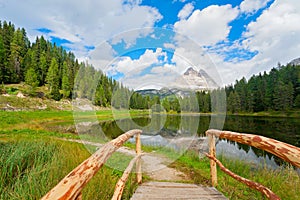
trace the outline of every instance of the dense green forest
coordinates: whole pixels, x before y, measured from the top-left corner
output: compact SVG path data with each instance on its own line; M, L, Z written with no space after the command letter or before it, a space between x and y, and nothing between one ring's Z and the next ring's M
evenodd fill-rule
M25 82L30 88L29 95L36 96L36 88L40 86L47 86L48 90L47 97L52 99L59 100L62 98L70 98L72 94L74 90L74 97L87 98L94 101L95 104L102 106L106 106L110 105L111 96L114 89L124 89L121 85L111 78L109 78L99 70L97 70L89 64L83 62L79 63L72 52L68 52L61 47L55 46L57 45L45 40L43 36L36 38L35 42L31 44L27 36L24 28L17 28L10 22L3 21L3 24L0 20L0 83L5 84L9 84ZM89 87L92 85L96 85L98 87ZM78 74L77 82L75 81Z
M116 108L147 109L151 108L155 111L161 111L163 107L167 112L172 111L179 112L183 111L190 112L214 112L216 107L225 110L226 105L227 111L232 113L247 112L255 112L275 110L276 111L285 111L300 108L300 66L289 65L285 66L279 65L268 73L253 75L248 81L244 78L227 87L211 91L196 92L195 94L188 97L177 97L174 95L162 98L159 96L143 96L138 93L128 89L118 82L107 76L99 70L96 70L92 65L83 62L79 63L74 54L44 39L43 36L36 38L35 42L31 44L27 36L24 28L17 28L10 22L0 21L0 82L2 85L0 93L3 93L4 84L20 83L25 82L29 87L28 95L35 96L45 96L57 100L64 98L85 98L89 99L96 105L107 107L112 106ZM40 86L46 86L47 90L46 94L38 94L35 89ZM219 97L226 94L227 101L221 102Z
M253 75L248 81L244 78L238 81L232 86L226 87L227 101L227 106L229 111L233 113L238 112L256 112L273 110L278 111L287 111L296 108L300 108L300 65L295 66L289 64L285 66L278 64L278 68L274 68L268 73L264 72L263 74Z
M68 52L64 49L44 39L43 36L36 38L35 42L31 44L27 36L24 28L17 28L10 22L0 21L0 82L2 85L0 88L0 93L4 93L4 84L15 84L25 82L30 88L27 94L33 96L44 96L44 94L40 94L36 92L37 87L42 86L47 86L48 91L45 95L49 98L56 100L72 98L86 98L92 101L96 105L106 107L113 105L116 109L123 108L146 109L155 104L159 104L159 97L151 99L148 97L145 98L124 86L118 82L107 76L100 70L96 70L92 65L83 62L79 63L72 52Z
M271 69L270 73L264 72L263 74L253 75L248 81L244 78L236 81L234 85L229 86L208 92L207 91L197 92L189 97L173 98L175 97L167 97L161 100L163 107L168 111L172 110L178 112L182 111L191 112L205 112L226 111L226 107L229 113L248 113L266 111L287 111L300 108L300 67L298 64L297 66L288 64L287 66L278 65L278 67Z

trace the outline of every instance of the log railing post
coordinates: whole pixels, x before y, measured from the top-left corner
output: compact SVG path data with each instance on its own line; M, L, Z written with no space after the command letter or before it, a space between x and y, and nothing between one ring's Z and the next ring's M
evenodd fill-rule
M82 200L82 194L81 190L78 196L77 196L75 200Z
M114 194L111 200L121 200L123 191L125 186L125 184L130 174L133 167L136 162L142 155L143 154L139 154L134 158L132 159L127 167L124 172L122 176L117 183L116 186L114 193Z
M98 171L104 164L113 153L125 143L128 139L137 134L139 135L141 132L141 130L134 129L127 132L121 135L113 140L109 142L104 145L92 155L84 161L74 169L53 188L45 195L42 198L42 200L59 199L73 200L77 198L81 199L81 191L84 187L90 180ZM139 145L139 153L141 152L141 148Z
M211 159L210 162L210 172L212 185L213 187L217 186L217 174L216 163L215 161ZM215 136L212 134L207 134L209 145L209 155L213 157L216 157L216 151L215 140Z
M211 129L206 131L207 136L209 141L209 145L210 153L205 155L210 159L211 171L212 184L213 186L217 184L216 173L216 169L215 167L217 163L221 170L230 176L239 181L245 184L249 187L255 189L259 191L263 194L269 199L276 200L280 199L276 194L269 189L264 186L260 184L244 178L235 174L228 169L224 167L222 163L215 157L215 137L228 140L233 141L255 147L266 151L273 154L287 162L288 162L297 167L300 167L300 148L277 140L258 135L241 133L234 132L228 131L223 131Z
M139 156L136 162L136 171L137 179L137 183L140 184L142 183L142 169L141 160L141 156ZM142 153L141 150L141 146L140 133L137 133L136 136L136 154L139 155Z
M300 148L280 141L262 136L258 135L249 134L233 132L229 131L223 131L211 129L206 131L207 136L208 135L213 135L221 139L226 139L237 142L243 144L249 145L266 151L273 154L282 159L286 161L299 168L300 166Z

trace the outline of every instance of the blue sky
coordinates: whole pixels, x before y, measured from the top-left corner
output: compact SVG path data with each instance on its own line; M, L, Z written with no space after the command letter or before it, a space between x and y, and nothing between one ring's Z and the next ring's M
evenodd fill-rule
M68 50L73 51L80 60L89 62L109 75L121 81L126 85L135 89L155 87L157 88L169 85L189 67L191 66L198 70L203 69L221 85L229 84L244 76L248 78L252 75L276 67L278 62L285 64L291 60L300 56L300 3L296 0L165 0L115 0L111 1L97 0L87 0L82 2L78 0L52 1L47 2L35 0L19 1L0 0L0 19L10 21L27 30L29 38L34 41L36 36L44 35L47 39Z

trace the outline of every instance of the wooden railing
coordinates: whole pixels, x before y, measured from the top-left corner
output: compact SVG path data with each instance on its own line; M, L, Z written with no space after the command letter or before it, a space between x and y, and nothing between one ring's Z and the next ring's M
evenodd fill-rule
M137 181L139 184L142 182L141 161L141 148L140 135L142 131L136 129L127 132L123 134L117 138L107 143L98 150L92 155L73 170L65 177L52 189L41 199L45 200L54 199L75 200L82 199L82 195L81 191L90 180L98 171L105 163L112 154L119 148L130 138L136 134L136 157L132 159L116 186L114 194L112 198L113 200L117 200L121 199L122 193L127 179L136 161L137 174Z
M273 154L297 167L300 167L300 148L294 146L289 144L272 139L266 137L250 134L239 133L227 131L214 130L212 129L205 132L208 138L209 144L209 154L205 155L210 159L211 177L212 185L217 187L217 172L216 165L218 165L222 171L230 176L252 188L257 190L264 194L267 198L276 200L280 199L276 194L269 189L262 185L237 175L232 172L228 169L224 167L220 161L216 158L215 137L226 139L240 143L252 146L266 151Z

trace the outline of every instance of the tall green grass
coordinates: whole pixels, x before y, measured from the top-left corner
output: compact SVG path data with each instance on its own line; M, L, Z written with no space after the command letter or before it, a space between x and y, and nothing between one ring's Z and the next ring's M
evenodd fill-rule
M277 169L271 169L265 166L255 166L251 163L247 163L238 159L233 159L222 156L218 158L223 164L227 168L238 175L259 183L269 188L278 195L281 199L290 200L300 199L300 175L290 166L284 166ZM210 185L210 166L208 157L200 159L195 153L188 152L183 155L171 165L176 168L189 174L194 183L206 185ZM218 180L218 184L217 189L230 199L237 200L244 199L255 200L266 199L261 193L248 187L232 178L217 168Z
M0 140L0 168L0 199L6 200L7 199L39 199L58 183L67 174L90 155L84 146L80 144L56 140L52 139L48 136L43 138L33 139L21 139L23 138L14 139ZM83 192L84 199L106 199L111 198L117 181L121 175L121 172L115 170L104 166L86 187ZM130 196L134 187L129 184L134 183L135 178L132 176L129 181L124 192L124 199Z
M236 159L228 158L225 156L221 156L219 159L223 164L226 168L243 177L259 183L267 187L277 194L281 199L290 200L300 199L300 176L291 165L285 165L280 167L276 169L273 169L264 165L257 166L257 165ZM219 182L218 189L232 199L266 199L261 193L254 190L228 176L219 170L218 169L219 177L220 181Z

